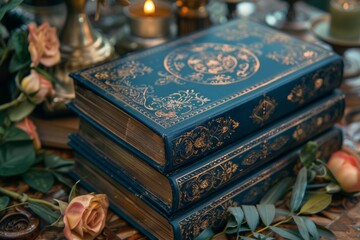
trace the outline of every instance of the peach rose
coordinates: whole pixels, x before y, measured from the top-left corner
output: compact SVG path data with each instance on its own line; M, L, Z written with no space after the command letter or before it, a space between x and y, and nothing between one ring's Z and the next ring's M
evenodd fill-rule
M48 23L42 23L39 27L34 23L30 23L28 26L29 33L28 37L29 47L28 47L30 54L32 62L32 67L36 66L40 63L45 66L50 67L56 64L60 61L60 53L59 49L60 45L55 28L51 27Z
M22 80L21 85L23 91L29 95L34 94L31 98L37 102L41 102L45 100L48 97L52 97L55 93L55 91L51 82L46 79L40 74L35 71L36 70L31 70L31 73Z
M107 196L104 194L88 194L75 197L69 204L66 208L64 212L64 218L63 218L65 226L64 229L64 234L67 239L76 240L86 240L93 239L101 233L104 227L108 208L109 204Z
M330 158L327 164L328 168L332 173L338 182L342 189L346 192L355 192L360 191L360 164L358 160L354 157L342 151L338 151L333 153Z
M16 127L26 132L30 137L33 141L33 142L35 149L39 149L41 148L41 144L40 139L37 132L36 127L32 121L28 118L24 118L24 119L16 124Z

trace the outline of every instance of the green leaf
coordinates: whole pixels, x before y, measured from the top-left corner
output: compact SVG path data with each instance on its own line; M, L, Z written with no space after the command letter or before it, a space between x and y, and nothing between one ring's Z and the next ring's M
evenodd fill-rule
M256 205L258 212L263 223L267 226L268 226L271 224L275 217L276 209L275 211L275 206L272 204L260 204Z
M6 13L6 12L10 11L10 10L15 8L20 5L23 1L24 0L11 0L6 3L3 3L1 8L0 9L0 20L2 20L2 19Z
M241 206L244 212L245 218L249 227L252 231L256 231L255 230L259 223L259 215L257 210L255 206L247 205L243 205Z
M332 200L332 196L329 194L323 193L325 194L319 194L311 196L311 198L307 201L305 203L300 210L300 214L314 214L319 212L323 210L327 207L328 207Z
M321 238L331 239L335 239L336 237L337 236L328 229L321 226L317 226L318 231Z
M22 175L24 181L31 187L36 190L43 193L47 193L51 188L54 184L54 179L53 175L49 172L44 170L31 170Z
M312 239L317 240L321 239L320 238L320 236L317 228L314 222L311 220L307 218L303 218L307 227L307 228L309 232L312 237Z
M302 240L301 237L300 237L296 235L291 231L288 229L280 228L272 226L269 226L270 229L274 232L282 237L293 240Z
M66 173L70 171L73 167L75 162L72 160L68 160L61 157L57 155L53 154L45 154L44 157L44 161L47 168L52 169L58 172Z
M9 33L5 26L0 23L0 38L3 39L7 38L9 35ZM0 56L4 56L1 54L3 54L5 50L3 49L1 49L2 51ZM4 43L5 45L5 40Z
M67 187L72 188L72 184L73 186L72 182L60 174L55 172L53 172L54 177L60 182L67 186Z
M215 234L213 230L209 227L205 228L195 239L196 240L210 240Z
M4 196L0 197L0 211L4 210L9 204L10 200L11 199L7 196Z
M300 160L303 166L304 166L307 168L316 160L316 156L318 149L318 145L314 142L310 141L301 149L300 156Z
M68 198L68 202L71 202L72 199L76 197L77 191L77 186L80 181L79 179L72 187Z
M13 56L10 61L9 70L12 74L26 68L30 67L31 59L30 54L28 50L28 43L27 36L28 38L28 33L24 31L16 31L16 32L12 34L9 43L10 48L11 48L16 52Z
M22 140L23 141L17 141L6 142L0 145L0 176L5 177L9 176L13 176L25 173L35 162L35 150L33 144L31 140L26 141Z
M288 190L291 184L292 180L290 177L288 177L280 181L276 184L268 191L267 192L260 201L260 204L274 204L284 196Z
M234 217L237 224L238 229L240 227L242 223L244 218L244 214L241 208L239 207L231 207L228 209L228 213L229 211Z
M308 231L307 226L305 223L305 222L302 217L297 216L293 216L294 221L296 224L300 233L303 238L303 239L308 240L310 240L310 236Z
M31 139L29 135L24 131L21 129L14 127L9 127L11 128L6 128L2 140L4 142L12 142L27 141L31 141Z
M291 195L290 204L290 209L293 213L294 212L298 210L303 200L304 195L306 190L307 182L307 170L304 166L299 172Z
M21 120L28 116L35 108L37 106L27 100L22 102L19 105L12 107L9 109L8 110L8 114L11 121L16 122Z
M49 224L51 224L57 221L60 216L60 213L58 212L52 211L49 207L37 203L29 202L28 205L32 211L46 222Z
M256 240L256 239L244 236L240 236L240 239L245 240Z

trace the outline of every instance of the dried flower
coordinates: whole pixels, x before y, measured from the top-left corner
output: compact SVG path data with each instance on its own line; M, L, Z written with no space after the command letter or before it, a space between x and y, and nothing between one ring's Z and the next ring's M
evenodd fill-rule
M103 194L89 194L76 197L72 200L66 208L64 214L64 225L65 223L64 233L67 239L75 240L79 239L88 240L93 239L102 232L104 227L108 208L109 204L107 196Z
M33 67L38 66L39 62L45 66L50 67L56 64L60 61L60 53L59 48L60 44L57 36L56 29L52 27L47 23L42 23L38 28L35 23L31 23L28 25L29 35L28 34L29 49L28 47L30 53Z
M338 151L333 153L328 161L327 165L329 169L332 173L343 190L347 192L355 192L360 191L360 164L358 160L354 157L342 151Z
M29 118L26 118L16 124L16 127L26 132L30 137L33 141L33 144L36 150L41 148L41 144L40 139L36 130L36 126L34 124Z

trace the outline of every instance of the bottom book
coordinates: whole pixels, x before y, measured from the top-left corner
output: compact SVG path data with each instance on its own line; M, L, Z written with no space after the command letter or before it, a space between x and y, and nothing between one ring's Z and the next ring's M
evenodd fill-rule
M301 146L286 154L248 176L242 180L235 183L219 192L211 198L207 198L183 211L167 216L149 202L143 197L142 192L138 192L133 188L129 182L120 182L113 179L113 170L104 166L103 171L90 163L82 164L78 162L75 164L74 173L75 178L81 179L81 184L88 190L107 194L110 200L111 206L115 212L116 212L150 238L155 239L192 239L199 235L206 227L213 226L221 226L225 221L227 216L226 212L229 207L245 204L256 204L272 185L287 176L294 175L299 157ZM335 151L341 148L342 142L342 132L338 128L334 128L312 140L319 145L322 158L327 158L331 152Z

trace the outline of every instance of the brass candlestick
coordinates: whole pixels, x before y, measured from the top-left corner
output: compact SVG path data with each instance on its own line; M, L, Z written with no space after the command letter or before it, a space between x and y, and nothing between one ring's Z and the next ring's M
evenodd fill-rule
M178 9L177 13L177 17L178 35L183 35L195 31L209 27L211 24L208 10L207 9L208 0L177 0L177 7Z
M55 75L61 83L56 86L56 95L52 102L48 103L45 107L49 113L66 110L65 102L66 103L75 97L75 94L73 80L68 76L70 72L76 71L110 59L114 56L114 48L106 38L92 28L85 11L86 0L64 0L67 8L67 17L60 37L61 47L62 61L55 69Z

